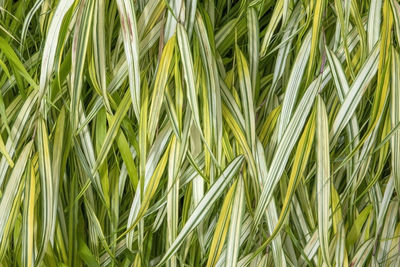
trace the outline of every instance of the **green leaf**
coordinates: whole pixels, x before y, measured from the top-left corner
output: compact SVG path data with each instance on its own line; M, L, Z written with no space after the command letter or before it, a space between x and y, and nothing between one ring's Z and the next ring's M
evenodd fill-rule
M117 4L120 15L121 25L124 42L124 46L126 58L128 65L129 81L130 89L132 100L133 109L137 118L139 118L140 104L140 77L139 54L139 43L138 39L136 18L134 4L132 0L116 0Z
M329 209L331 191L330 190L331 185L330 174L329 141L329 136L328 121L325 104L319 95L317 99L316 126L316 155L317 175L316 179L317 189L318 222L318 235L324 263L330 266L329 243L329 222L330 214Z

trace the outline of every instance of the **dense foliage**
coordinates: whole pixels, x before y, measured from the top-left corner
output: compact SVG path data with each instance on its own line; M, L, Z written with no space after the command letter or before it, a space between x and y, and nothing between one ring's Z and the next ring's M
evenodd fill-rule
M400 229L399 216L400 168L400 5L397 0L217 0L0 0L0 266L359 266L400 266Z

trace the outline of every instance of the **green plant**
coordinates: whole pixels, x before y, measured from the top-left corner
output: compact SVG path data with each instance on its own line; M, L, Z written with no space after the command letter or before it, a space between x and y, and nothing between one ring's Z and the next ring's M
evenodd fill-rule
M306 0L203 0L28 0L22 1L0 0L0 266L351 266L400 266L399 192L400 188L400 5L397 0L344 1Z

